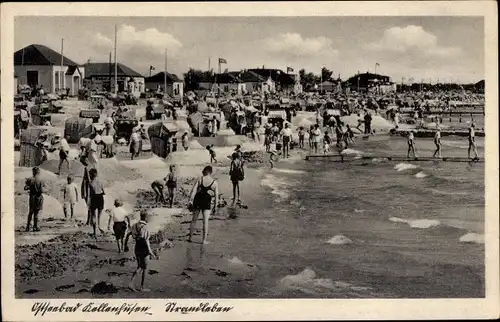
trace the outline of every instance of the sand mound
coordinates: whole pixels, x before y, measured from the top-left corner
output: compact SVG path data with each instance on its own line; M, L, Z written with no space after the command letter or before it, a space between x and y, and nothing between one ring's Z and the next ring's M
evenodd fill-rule
M148 159L131 160L128 160L120 161L121 164L130 168L143 170L141 169L155 169L159 168L164 169L167 167L165 161L161 158L155 155Z
M99 160L99 167L98 165L99 176L101 180L104 185L110 184L117 181L129 181L140 178L140 176L137 172L130 168L122 164L115 158L110 158L108 159L103 159Z
M192 140L194 141L189 142L188 148L191 149L204 149L204 147L196 140Z
M219 130L217 133L218 136L234 136L235 134L235 132L231 129L226 129L222 130Z

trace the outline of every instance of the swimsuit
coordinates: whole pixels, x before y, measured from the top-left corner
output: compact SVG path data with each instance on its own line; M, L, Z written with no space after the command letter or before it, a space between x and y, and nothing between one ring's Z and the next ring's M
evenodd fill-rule
M211 208L211 201L212 197L209 193L213 184L214 184L215 180L213 180L211 184L207 187L206 188L203 184L203 179L200 179L200 181L198 187L198 191L197 191L193 201L193 208L197 210L210 210Z

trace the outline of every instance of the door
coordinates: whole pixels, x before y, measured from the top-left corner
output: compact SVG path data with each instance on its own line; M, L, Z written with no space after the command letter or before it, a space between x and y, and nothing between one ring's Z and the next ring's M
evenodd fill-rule
M32 88L38 86L38 71L27 71L27 84Z
M73 78L72 95L76 95L80 89L80 77L78 76L74 76Z

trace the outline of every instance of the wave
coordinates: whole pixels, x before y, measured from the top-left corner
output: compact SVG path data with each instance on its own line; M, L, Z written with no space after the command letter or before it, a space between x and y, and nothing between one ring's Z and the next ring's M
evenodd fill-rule
M424 229L435 227L436 227L442 224L439 220L429 219L423 219L409 220L403 219L396 217L392 217L388 219L393 222L404 223L408 224L411 228Z
M370 288L353 285L349 283L338 281L334 281L327 278L317 278L316 272L309 268L307 268L295 275L288 275L280 279L277 284L278 289L283 290L296 290L311 295L325 295L332 294L332 292L343 292L348 291L355 294L371 294Z
M483 244L485 243L484 236L483 234L471 233L467 233L459 238L459 241L465 243L470 243Z
M363 154L363 152L361 151L348 148L343 150L339 153L342 155L351 156L359 156Z
M291 174L303 174L307 173L305 171L289 169L279 168L273 168L273 170L271 171L277 172Z
M416 178L424 178L428 176L427 174L422 171L421 171L416 174L415 175Z
M468 195L468 193L467 192L459 191L446 191L433 188L430 188L429 191L430 191L434 194L443 195L447 195L451 196L456 195Z
M398 171L399 172L413 169L417 169L419 167L416 165L405 163L400 163L396 165L395 165L394 169Z
M327 244L336 245L352 244L352 240L342 235L337 235L327 240L329 241L326 241Z
M287 199L290 197L290 193L288 191L288 187L292 185L291 184L282 178L270 174L266 174L261 181L261 185L269 187L272 190L271 193L278 197L274 201L279 202Z

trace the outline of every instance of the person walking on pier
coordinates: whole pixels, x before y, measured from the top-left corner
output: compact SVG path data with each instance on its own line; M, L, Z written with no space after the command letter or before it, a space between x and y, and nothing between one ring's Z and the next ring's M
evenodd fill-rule
M475 140L475 125L476 124L472 123L468 131L468 141L469 145L468 150L468 158L471 158L471 149L474 153L474 157L473 160L477 160L478 159L478 155L477 148Z
M414 134L413 130L411 130L408 136L408 147L407 158L410 158L410 153L412 153L413 154L413 158L416 158L415 145L415 141Z
M437 155L438 158L441 158L441 150L442 146L441 139L441 134L440 129L438 126L434 139L434 144L436 145L436 149L433 155L434 159Z

